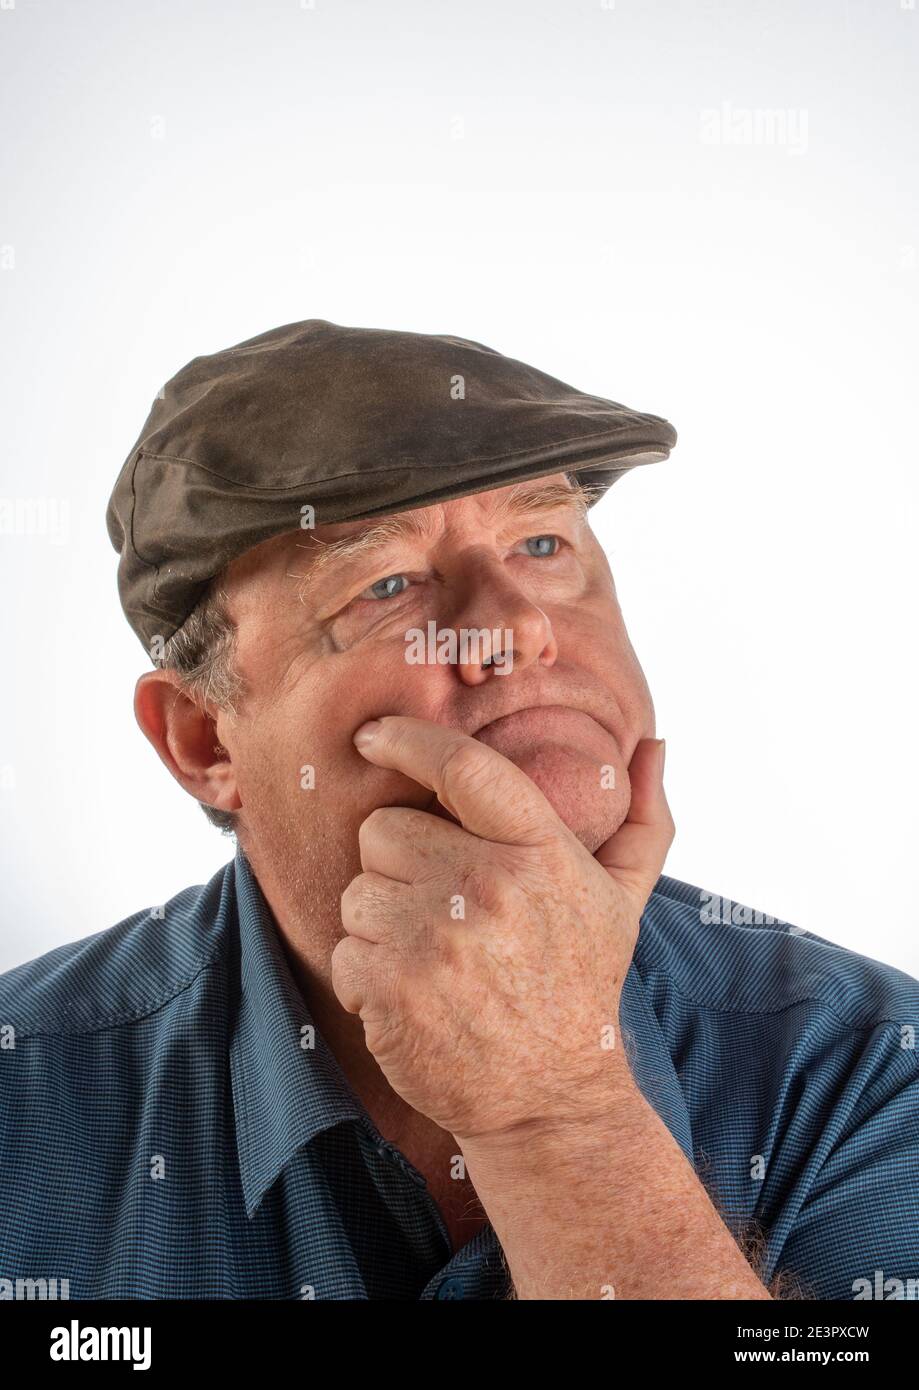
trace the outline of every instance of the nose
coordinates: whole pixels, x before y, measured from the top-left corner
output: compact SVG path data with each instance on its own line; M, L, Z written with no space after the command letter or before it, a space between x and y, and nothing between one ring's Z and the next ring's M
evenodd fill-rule
M493 554L488 553L475 557L467 556L462 583L457 592L457 602L452 617L457 636L457 674L463 683L472 686L506 676L535 664L550 666L557 660L558 649L549 617L518 586Z

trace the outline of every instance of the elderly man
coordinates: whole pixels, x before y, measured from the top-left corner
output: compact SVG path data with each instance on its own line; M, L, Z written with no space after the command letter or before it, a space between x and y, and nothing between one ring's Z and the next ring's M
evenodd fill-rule
M172 775L238 843L236 858L207 883L10 973L0 981L0 1019L13 1043L0 1053L0 1276L67 1280L69 1297L715 1299L902 1297L919 1272L918 984L896 971L661 874L672 833L651 696L623 624L609 567L589 524L589 507L626 470L667 456L676 436L667 421L582 392L467 339L346 328L314 320L281 328L187 365L163 390L115 486L108 514L125 614L155 663L136 686L137 721Z

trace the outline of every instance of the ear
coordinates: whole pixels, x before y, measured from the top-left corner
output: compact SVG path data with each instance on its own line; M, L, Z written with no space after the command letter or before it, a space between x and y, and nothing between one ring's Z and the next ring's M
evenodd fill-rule
M230 755L220 744L214 718L186 694L177 672L158 669L140 676L135 689L134 712L139 726L173 776L192 797L219 810L236 812L242 804Z

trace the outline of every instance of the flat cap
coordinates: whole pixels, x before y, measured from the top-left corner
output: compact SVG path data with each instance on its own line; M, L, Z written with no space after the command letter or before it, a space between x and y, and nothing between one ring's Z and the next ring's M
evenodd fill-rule
M148 651L180 630L212 578L233 558L274 535L309 527L391 514L557 472L578 473L600 494L630 468L667 457L677 437L667 420L584 392L482 344L458 337L342 326L313 319L279 327L219 352L194 358L163 386L115 484L106 515L109 536L120 557L117 582L126 618Z

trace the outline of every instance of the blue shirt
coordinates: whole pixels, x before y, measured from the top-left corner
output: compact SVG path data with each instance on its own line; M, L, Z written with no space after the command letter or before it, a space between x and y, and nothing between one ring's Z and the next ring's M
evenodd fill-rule
M313 1025L286 961L273 919L242 851L208 882L82 941L63 946L0 977L0 1297L360 1299L503 1298L510 1292L506 1267L493 1229L485 1225L456 1253L423 1177L380 1135ZM643 915L636 952L624 986L620 1022L633 1074L732 1226L754 1222L763 1236L761 1278L787 1269L818 1298L915 1297L919 1278L919 984L898 971L662 875Z

